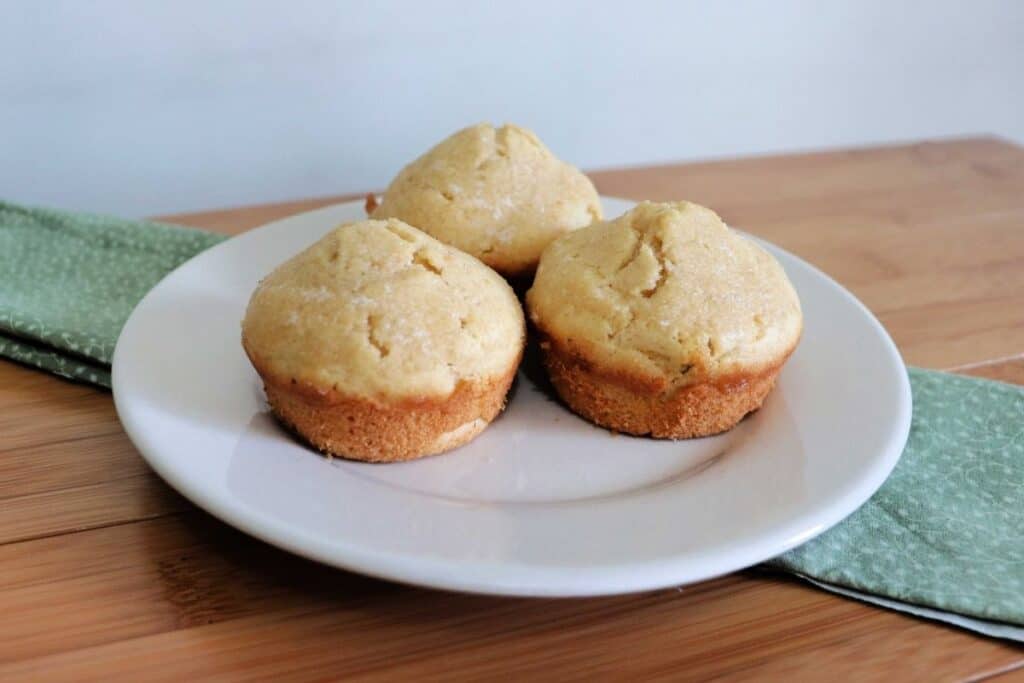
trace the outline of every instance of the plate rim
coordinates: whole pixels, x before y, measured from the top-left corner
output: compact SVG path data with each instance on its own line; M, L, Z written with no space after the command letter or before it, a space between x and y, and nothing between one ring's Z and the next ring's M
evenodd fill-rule
M190 258L162 278L137 304L122 330L112 358L112 389L116 412L126 433L149 467L181 495L218 519L264 542L313 561L378 578L415 586L479 594L530 597L577 597L633 593L701 582L765 561L810 540L842 521L869 499L887 479L898 462L909 435L912 412L912 395L903 357L882 323L859 299L829 275L798 256L759 237L743 233L763 246L779 251L810 272L855 307L884 343L888 360L904 370L896 373L899 392L899 412L879 459L862 478L844 486L843 493L814 514L817 523L810 529L791 518L770 536L731 550L717 548L709 558L693 553L594 567L555 568L509 562L476 562L453 574L451 560L407 556L349 544L326 543L321 537L291 525L246 515L242 505L232 505L192 484L161 455L143 426L137 423L128 404L121 367L122 339L131 336L137 313L169 281L192 262L226 248L234 239L230 238ZM283 217L248 230L239 236L276 228L280 223L361 204L358 198ZM601 195L601 199L627 206L636 201ZM725 567L720 557L728 552L729 561ZM502 578L514 568L515 579ZM571 572L571 583L564 578Z

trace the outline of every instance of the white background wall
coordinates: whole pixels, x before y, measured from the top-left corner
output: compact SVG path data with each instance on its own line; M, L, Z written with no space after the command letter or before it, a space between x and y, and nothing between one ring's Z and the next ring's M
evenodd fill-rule
M452 131L477 120L512 121L532 127L558 154L585 168L761 153L988 132L1024 142L1024 3L1015 0L680 2L538 0L490 2L106 1L0 0L0 197L20 202L141 215L381 188L401 165Z

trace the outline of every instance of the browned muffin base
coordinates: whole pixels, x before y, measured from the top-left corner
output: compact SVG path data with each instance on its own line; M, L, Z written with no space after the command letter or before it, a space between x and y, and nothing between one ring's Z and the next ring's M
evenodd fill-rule
M461 382L448 398L408 401L387 405L360 398L345 397L335 392L322 394L289 382L281 382L261 372L267 398L274 415L296 434L322 452L349 459L372 462L391 462L409 460L448 451L472 440L500 413L516 371L517 363L505 375L483 382Z
M731 429L747 414L758 409L774 385L785 358L775 365L756 374L736 375L722 381L697 383L664 392L645 387L643 381L631 382L626 378L613 377L595 370L588 362L545 342L542 347L544 363L555 390L571 410L595 424L622 433L668 439L683 439L714 435Z

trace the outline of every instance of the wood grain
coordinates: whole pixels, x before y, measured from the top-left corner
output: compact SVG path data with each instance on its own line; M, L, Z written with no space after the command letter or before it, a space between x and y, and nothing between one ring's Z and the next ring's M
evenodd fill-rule
M108 393L0 361L0 680L183 679L191 677L300 679L319 678L590 678L614 672L621 678L709 679L975 679L1024 669L1024 648L826 594L786 577L751 570L688 588L613 598L556 601L487 598L419 590L348 574L293 557L231 529L185 502L150 473L121 430ZM825 270L864 300L892 333L908 361L1024 385L1024 150L996 139L981 138L891 147L601 172L592 174L603 193L642 199L688 198L714 207L732 224L776 242ZM164 218L175 222L232 233L339 199L325 198Z
M696 678L760 670L772 663L781 672L812 674L822 666L822 652L834 649L849 673L861 666L864 648L884 653L889 675L912 675L936 666L957 677L1004 668L1020 658L1020 649L815 591L787 577L750 572L686 588L625 597L578 600L497 599L416 590L360 577L293 558L196 513L41 540L0 548L0 600L29 617L0 625L0 671L4 679L41 673L100 679L114 672L131 677L147 674L154 661L176 661L165 678L231 674L239 660L247 662L246 670L266 677L385 674L399 678L461 674L471 680L503 674L566 677L589 675L614 667L624 675ZM125 564L126 553L145 562ZM66 562L75 562L76 572L66 572ZM189 653L197 643L204 643L203 651ZM69 600L82 609L67 611ZM894 637L902 647L888 647Z

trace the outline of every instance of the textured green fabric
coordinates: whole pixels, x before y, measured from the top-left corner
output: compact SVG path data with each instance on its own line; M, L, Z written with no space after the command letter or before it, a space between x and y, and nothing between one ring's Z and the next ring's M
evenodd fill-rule
M73 379L110 387L110 362L117 337L134 306L163 276L194 255L225 238L193 229L156 223L22 207L0 201L0 355Z
M1024 451L1024 389L1004 384L911 368L914 414L908 445L893 474L872 499L834 529L769 563L836 592L1002 637L1024 639ZM0 354L70 378L109 386L109 364L116 338L132 308L155 283L183 261L224 238L168 225L18 207L0 202Z
M894 471L877 493L855 513L826 533L773 561L772 565L831 586L1004 625L1024 627L1024 388L1002 383L913 368L909 370L915 409L908 443ZM1003 636L1024 639L1024 630L1019 629L1004 629ZM983 623L975 629L988 633Z

